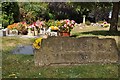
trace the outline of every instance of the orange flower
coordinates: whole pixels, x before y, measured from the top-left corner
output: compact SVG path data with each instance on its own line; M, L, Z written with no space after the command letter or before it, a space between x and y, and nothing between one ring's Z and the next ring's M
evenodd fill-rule
M7 27L8 29L12 29L12 25L8 25Z
M8 29L12 29L17 28L18 24L19 23L15 23L7 26Z

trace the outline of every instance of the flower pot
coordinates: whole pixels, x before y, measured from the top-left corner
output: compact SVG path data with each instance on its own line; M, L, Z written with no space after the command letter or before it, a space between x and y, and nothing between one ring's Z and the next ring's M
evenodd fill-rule
M68 36L70 36L70 32L60 32L60 36L70 37Z
M28 31L27 35L32 36L32 32L31 29L28 29Z
M12 30L10 30L9 33L11 35L18 35L18 30L14 29Z
M23 30L22 33L23 35L27 35L28 31L27 30Z
M35 32L34 31L31 32L33 37L34 35L35 37Z
M35 36L39 35L38 34L38 31L35 31Z

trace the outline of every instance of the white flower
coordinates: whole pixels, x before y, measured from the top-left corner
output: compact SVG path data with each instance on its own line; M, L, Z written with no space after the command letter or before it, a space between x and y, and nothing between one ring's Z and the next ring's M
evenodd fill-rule
M31 25L29 26L28 27L28 28L32 28L32 25Z
M64 23L64 27L67 27L66 23L65 25Z
M70 21L72 22L70 23L75 24L75 21L73 20Z
M32 25L30 26L33 28L36 26Z
M67 22L67 25L70 25L70 22Z

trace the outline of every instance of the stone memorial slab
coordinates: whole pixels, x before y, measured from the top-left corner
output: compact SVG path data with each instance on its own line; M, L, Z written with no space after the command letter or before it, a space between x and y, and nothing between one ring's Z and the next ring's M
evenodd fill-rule
M50 65L59 64L79 64L96 63L117 63L118 61L118 57L119 51L117 47L116 43L114 39L110 38L99 39L98 37L83 37L79 38L67 37L50 37L47 39L43 39L40 49L35 51L35 65L38 66Z
M18 46L13 50L12 51L13 54L20 54L33 55L34 53L34 47L33 49L32 45L26 45L22 46L24 45L20 45Z

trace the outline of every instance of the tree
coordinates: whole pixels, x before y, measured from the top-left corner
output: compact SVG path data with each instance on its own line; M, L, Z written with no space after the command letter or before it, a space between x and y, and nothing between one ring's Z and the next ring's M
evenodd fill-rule
M109 31L111 32L116 31L118 31L117 26L118 28L118 18L119 10L120 2L113 2L113 7L112 16L110 24L111 24Z
M109 19L109 13L111 10L111 6L113 5L109 2L97 2L94 4L93 13L94 11L95 22L101 21L105 21L103 20L108 21Z
M29 23L33 23L31 22L35 21L40 18L46 19L47 18L46 15L47 15L49 11L48 7L48 3L46 2L47 3L43 2L21 2L20 4L19 2L20 12L20 19L21 21L25 21Z
M7 27L6 26L13 23L14 22L19 22L19 7L17 2L3 2L2 5L2 23L3 27Z

